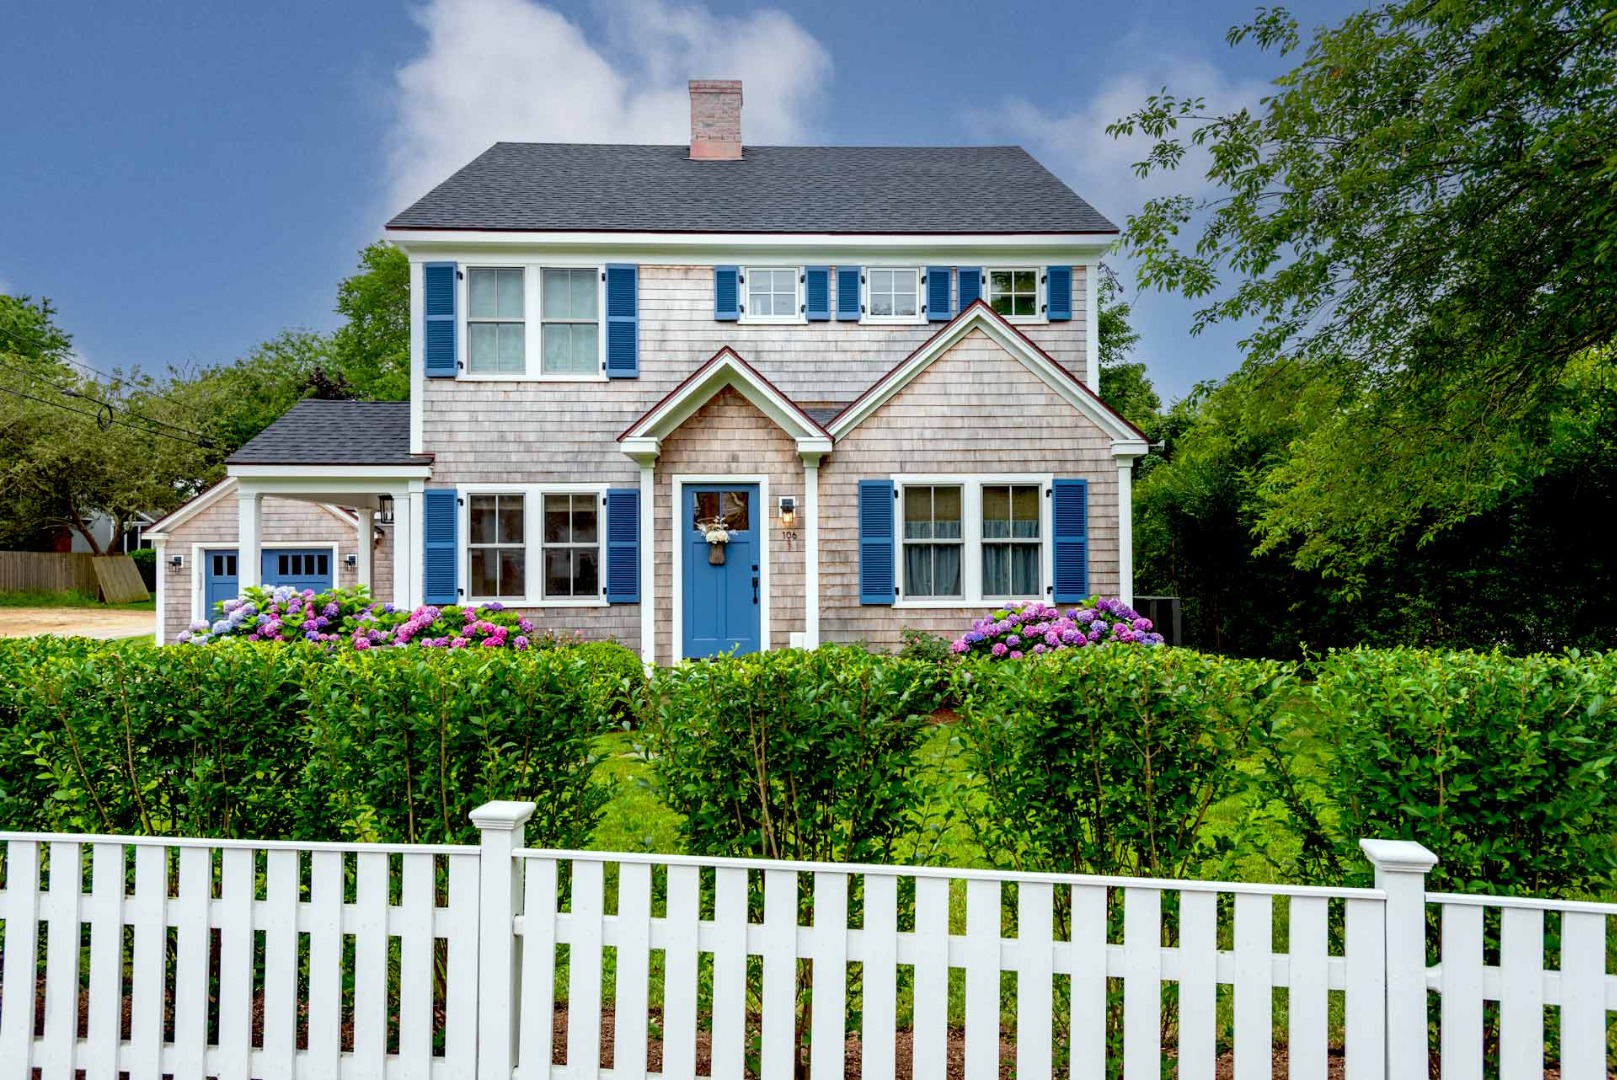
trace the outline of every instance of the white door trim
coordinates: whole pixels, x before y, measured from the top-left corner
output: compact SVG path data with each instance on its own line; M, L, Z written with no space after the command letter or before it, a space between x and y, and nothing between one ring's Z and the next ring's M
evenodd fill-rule
M708 485L717 484L758 485L760 506L754 511L759 533L760 601L759 651L766 651L771 647L770 628L771 621L769 539L770 519L769 477L763 474L738 474L716 475L678 474L671 477L672 488L670 524L672 582L670 602L671 612L671 662L676 663L683 659L683 560L686 548L680 538L684 490L687 485Z

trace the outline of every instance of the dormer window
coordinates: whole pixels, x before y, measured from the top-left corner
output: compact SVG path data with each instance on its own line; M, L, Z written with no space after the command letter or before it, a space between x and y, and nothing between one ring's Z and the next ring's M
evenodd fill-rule
M915 268L871 268L866 271L867 315L871 321L914 321L920 318L920 271Z
M793 322L801 321L800 279L802 271L798 268L749 267L744 270L744 288L745 304L742 314L745 321Z

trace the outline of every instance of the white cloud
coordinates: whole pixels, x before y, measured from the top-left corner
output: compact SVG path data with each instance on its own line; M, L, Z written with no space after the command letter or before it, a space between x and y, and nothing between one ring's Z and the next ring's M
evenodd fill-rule
M423 53L397 70L397 109L389 145L389 197L394 210L403 208L496 141L544 141L682 143L689 138L689 107L685 81L692 77L739 78L745 83L744 136L749 144L801 142L811 134L831 72L830 57L818 41L782 11L766 9L735 16L716 15L704 6L659 0L626 0L600 6L598 39L557 11L530 0L430 0L416 15L427 37Z
M1096 78L1097 93L1078 110L1056 115L1022 98L1007 99L991 111L974 111L967 119L974 132L985 138L1013 140L1026 146L1094 206L1120 224L1149 198L1174 193L1194 194L1206 188L1207 151L1191 147L1180 167L1172 172L1155 172L1141 180L1132 167L1146 156L1152 141L1142 133L1126 139L1113 139L1105 127L1144 105L1148 97L1166 88L1178 97L1204 97L1210 113L1222 113L1246 106L1253 108L1270 87L1262 81L1232 77L1206 61L1165 58L1152 64Z

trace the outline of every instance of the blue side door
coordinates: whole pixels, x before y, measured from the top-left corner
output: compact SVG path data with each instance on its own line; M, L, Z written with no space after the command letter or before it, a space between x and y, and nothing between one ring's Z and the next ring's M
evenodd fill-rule
M691 659L726 653L750 653L760 649L760 532L765 526L764 508L759 503L759 485L733 484L687 485L684 490L682 559L682 655ZM703 526L719 521L730 538L722 547L723 564L715 564Z
M238 569L237 552L233 549L210 549L202 552L205 580L205 603L204 616L211 621L220 616L219 603L238 596Z
M275 549L262 551L261 579L266 587L290 586L300 591L310 589L319 592L332 588L331 549Z

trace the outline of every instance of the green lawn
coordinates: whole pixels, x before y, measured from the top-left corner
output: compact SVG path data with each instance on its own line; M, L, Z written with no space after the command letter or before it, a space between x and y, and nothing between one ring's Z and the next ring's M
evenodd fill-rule
M0 593L0 608L104 608L110 610L155 612L155 599L123 604L103 604L93 595L77 592L60 593L37 591Z

